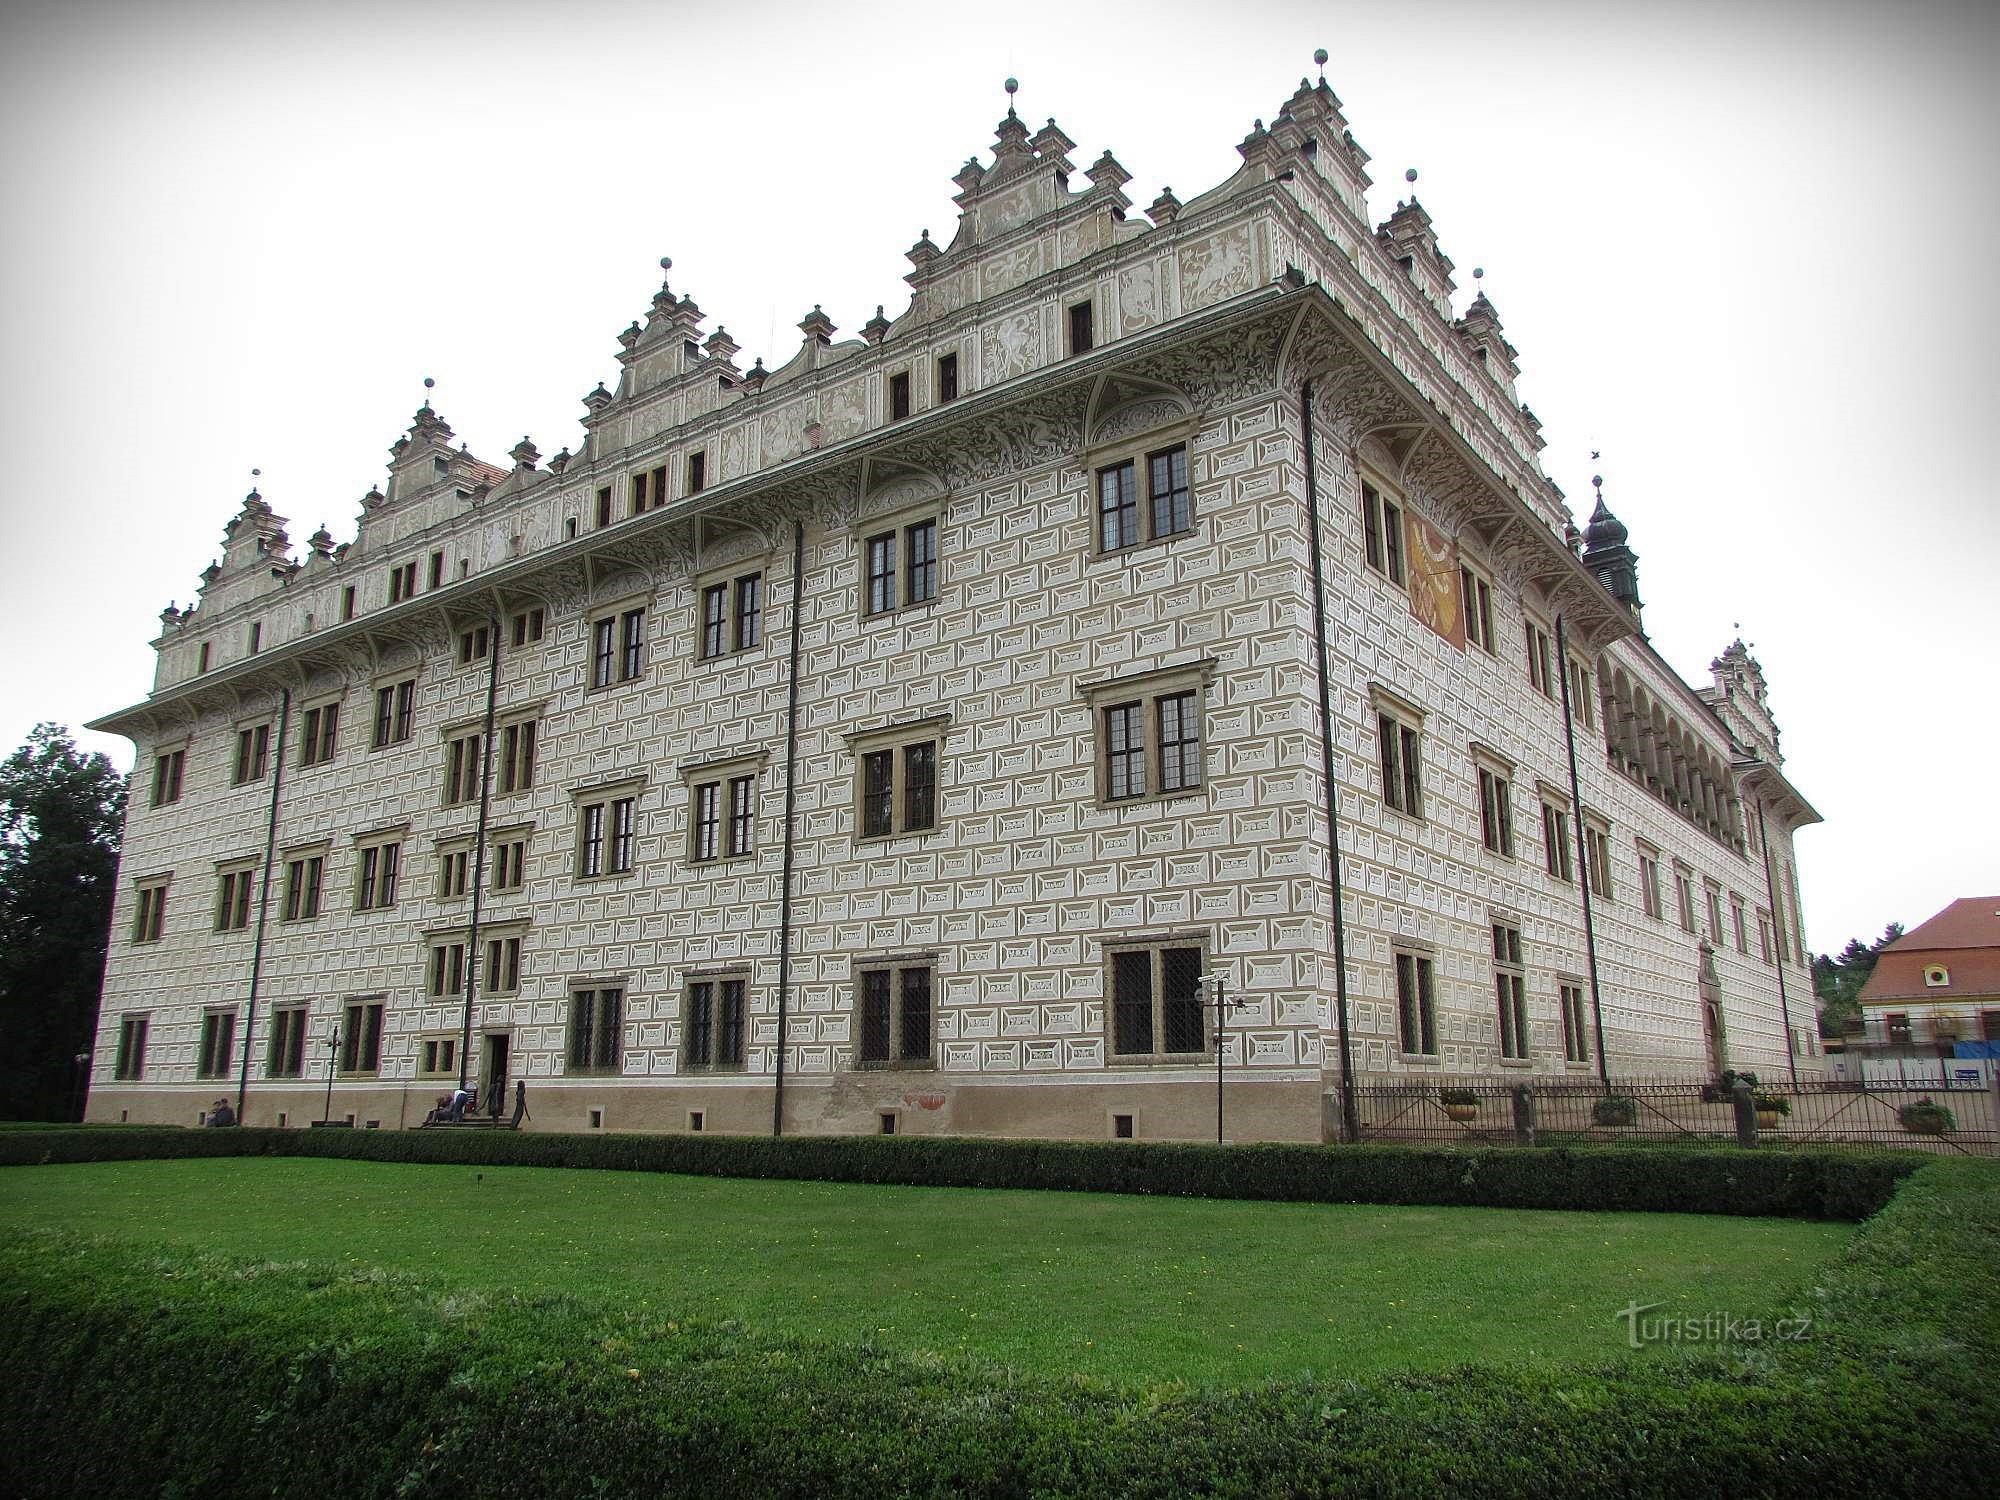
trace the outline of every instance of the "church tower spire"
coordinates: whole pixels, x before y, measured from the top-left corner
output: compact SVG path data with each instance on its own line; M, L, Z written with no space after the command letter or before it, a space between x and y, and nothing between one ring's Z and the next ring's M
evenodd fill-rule
M1636 623L1640 618L1642 605L1637 586L1637 556L1627 544L1628 530L1609 510L1602 495L1602 476L1593 476L1592 481L1596 494L1596 504L1585 531L1582 560L1604 586L1632 615Z

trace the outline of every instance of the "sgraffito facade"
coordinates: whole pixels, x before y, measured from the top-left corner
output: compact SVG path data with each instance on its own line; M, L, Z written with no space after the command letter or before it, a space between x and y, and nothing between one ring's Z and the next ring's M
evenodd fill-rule
M1813 1029L1791 834L1817 817L1785 780L1759 669L1738 644L1691 690L1644 640L1633 552L1602 502L1582 535L1546 475L1496 311L1482 294L1454 317L1452 268L1414 199L1371 228L1365 160L1325 82L1301 84L1228 181L1184 204L1165 193L1138 219L1108 151L1074 185L1068 137L1006 117L988 165L961 170L957 236L911 248L911 306L845 342L817 307L790 362L767 371L665 284L621 340L619 379L588 394L581 444L547 459L525 438L504 468L474 459L426 404L344 546L319 531L296 558L282 518L253 493L191 608L164 613L154 694L95 726L130 736L139 755L93 1074L90 1118L194 1122L217 1095L241 1096L247 1122L412 1125L462 1076L493 1098L526 1080L535 1129L873 1130L1177 1138L1213 1131L1218 1016L1234 1137L1314 1140L1339 1133L1342 1078L1531 1075L1706 1077L1723 1065L1782 1070Z

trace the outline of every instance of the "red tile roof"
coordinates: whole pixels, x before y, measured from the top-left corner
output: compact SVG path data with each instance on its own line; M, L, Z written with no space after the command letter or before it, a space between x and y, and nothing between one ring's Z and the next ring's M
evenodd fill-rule
M2000 896L1961 898L1884 949L1859 997L1864 1005L1910 1000L1956 1001L2000 999ZM1949 974L1948 985L1927 985L1925 970L1942 966Z

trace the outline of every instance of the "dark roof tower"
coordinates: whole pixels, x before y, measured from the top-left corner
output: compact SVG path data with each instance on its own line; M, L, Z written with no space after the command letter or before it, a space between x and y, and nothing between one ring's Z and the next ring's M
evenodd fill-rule
M1639 620L1642 606L1637 586L1636 555L1627 544L1628 529L1610 512L1602 497L1602 476L1593 476L1592 482L1597 494L1595 507L1584 534L1583 561L1613 597L1631 613L1635 621Z

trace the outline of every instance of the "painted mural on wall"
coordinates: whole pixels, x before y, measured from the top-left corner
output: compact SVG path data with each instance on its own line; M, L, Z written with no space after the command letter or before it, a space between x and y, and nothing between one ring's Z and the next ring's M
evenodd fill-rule
M1406 509L1404 513L1408 583L1412 613L1424 625L1462 650L1466 643L1464 611L1461 590L1461 572L1455 545L1427 520Z

